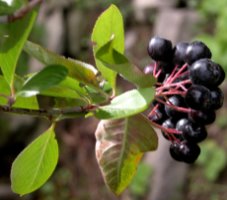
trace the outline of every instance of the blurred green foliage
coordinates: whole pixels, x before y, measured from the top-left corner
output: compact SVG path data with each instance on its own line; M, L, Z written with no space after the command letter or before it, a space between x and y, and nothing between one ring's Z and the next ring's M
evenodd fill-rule
M226 36L227 28L227 14L226 10L227 6L227 0L219 0L221 1L213 0L204 0L198 5L198 9L204 18L204 25L206 25L208 30L209 30L209 33L205 33L198 36L197 39L204 41L212 51L213 55L212 58L222 65L223 69L224 67L225 72L227 72L227 34Z
M204 175L209 181L216 181L222 171L225 169L227 163L227 159L226 154L224 149L219 146L218 145L214 140L207 140L201 144L201 153L197 161L197 163L203 167L203 171Z
M10 0L12 1L6 0L0 0L0 16L2 15L6 15L11 14L20 8L26 3L29 1L25 0Z
M129 0L123 0L125 1L117 0L104 0L106 1L100 0L93 1L89 0L75 0L75 5L77 9L84 10L92 10L100 8L102 10L106 8L112 4L116 5L121 11L122 16L123 14L123 18L127 20L130 15L130 14L132 10L131 1Z
M59 168L55 173L53 177L39 190L40 195L42 200L53 200L57 199L59 200L70 199L70 189L68 181L69 180L72 178L72 175L70 171L65 168Z
M145 195L145 194L148 190L149 189L148 186L150 182L150 178L152 174L152 168L148 165L142 162L138 167L137 173L136 174L133 179L133 180L130 185L129 188L130 191L133 195L134 196L140 197Z
M225 128L227 131L227 122L226 118L227 114L227 110L225 110L217 116L216 123L218 126L219 127L224 130Z

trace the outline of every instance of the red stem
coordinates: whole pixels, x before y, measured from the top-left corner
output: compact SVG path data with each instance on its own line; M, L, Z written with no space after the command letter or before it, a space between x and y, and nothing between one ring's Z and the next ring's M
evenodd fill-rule
M181 72L183 72L183 70L187 68L187 64L185 64L179 69L180 70L176 72L174 76L173 74L173 77L168 81L171 83L177 78L180 76Z
M182 107L176 106L172 104L166 102L158 98L156 98L157 101L165 105L167 105L172 108L180 112L182 112L189 113L193 111L193 109L189 108Z
M155 113L159 106L159 104L157 104L157 106L156 104L148 115L148 117L152 116L153 114L157 114Z
M191 80L190 79L186 79L188 80L184 80L176 83L171 83L165 84L155 89L159 91L161 90L168 89L175 86L185 85L186 84L191 83Z
M166 128L161 125L158 124L158 123L151 121L151 124L157 128L159 128L161 130L166 133L173 134L182 134L182 132L175 129L170 128Z

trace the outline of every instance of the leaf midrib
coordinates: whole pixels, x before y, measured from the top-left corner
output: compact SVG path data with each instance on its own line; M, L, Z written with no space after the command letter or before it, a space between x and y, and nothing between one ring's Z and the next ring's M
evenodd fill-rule
M128 118L125 118L124 129L123 133L124 135L123 140L123 144L121 149L119 159L120 157L119 161L117 165L117 188L116 188L117 190L120 182L120 170L122 167L123 160L124 154L124 150L127 143L127 135L129 134L126 134L128 129Z
M40 160L39 158L38 166L35 171L33 178L30 184L28 185L31 187L32 187L37 177L38 173L39 170L42 163L43 158L46 151L48 145L46 144L48 144L50 139L51 139L52 132L48 132L48 133L44 133L44 134L48 134L49 133L49 136L48 139L47 139L42 152L41 153Z

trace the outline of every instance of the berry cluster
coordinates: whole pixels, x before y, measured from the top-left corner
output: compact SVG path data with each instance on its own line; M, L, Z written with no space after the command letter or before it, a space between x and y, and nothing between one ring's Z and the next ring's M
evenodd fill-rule
M216 117L215 110L219 109L223 103L224 96L221 90L218 86L224 81L225 74L221 66L211 60L212 53L205 44L199 41L195 41L191 43L181 42L172 47L171 41L159 37L155 37L150 40L148 47L148 54L155 61L144 69L145 74L151 73L157 80L155 87L156 91L155 99L152 104L152 109L148 116L154 126L160 128L164 137L171 142L170 149L170 155L176 160L188 163L192 163L196 160L200 153L200 149L198 143L204 140L207 136L206 125L213 123Z

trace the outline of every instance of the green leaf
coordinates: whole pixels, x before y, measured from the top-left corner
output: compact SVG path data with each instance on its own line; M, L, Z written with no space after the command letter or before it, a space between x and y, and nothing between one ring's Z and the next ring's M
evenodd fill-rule
M39 105L36 97L34 96L30 97L17 97L16 102L14 103L12 107L19 108L34 109L39 109Z
M39 94L43 91L44 91L52 87L57 85L66 78L68 71L64 66L58 65L49 65L39 72L35 74L26 80L22 88L17 94L17 95L26 97L33 96Z
M154 97L154 89L152 88L141 88L141 89L128 91L114 98L109 105L99 107L95 112L95 116L101 119L114 119L126 117L142 112L148 108L150 104Z
M12 185L11 185L13 192L23 195L30 193L34 191L40 187L46 182L53 172L57 164L58 158L58 146L57 142L55 138L54 128L53 126L37 138L19 154L13 163L11 171L11 181Z
M22 6L25 1L23 0L1 0L0 3L0 15L8 15L13 13Z
M113 89L115 89L116 81L116 72L108 68L101 62L96 58L96 54L98 50L98 49L111 40L112 40L113 46L116 50L122 53L124 53L124 30L123 19L121 13L115 5L111 5L107 10L102 13L97 20L94 27L91 38L94 44L93 49L95 60L97 67L100 71L102 74L111 85Z
M17 97L16 101L13 105L13 107L20 108L34 109L38 109L39 107L38 102L36 98L37 97L31 97L27 98L21 97ZM9 97L11 92L10 93L10 88L8 84L2 75L1 77L0 75L0 86L1 84L0 91L0 105L7 105L8 102L7 97Z
M45 96L58 97L66 98L79 99L83 99L83 97L75 91L71 89L60 86L56 86L52 87L48 89L40 91L40 94Z
M224 149L219 146L215 141L211 140L208 140L201 144L201 153L197 161L198 164L202 165L203 169L203 172L205 176L209 181L213 181L217 180L217 179L221 173L226 167L227 163L226 153Z
M66 87L72 90L73 90L82 96L88 96L88 94L85 88L81 83L80 85L80 82L75 79L72 78L68 76L59 84L59 86Z
M125 78L127 80L139 87L149 87L153 86L156 80L155 79L152 75L148 74L144 74L140 69L133 64L120 52L115 49L112 41L110 41L104 45L98 50L96 54L96 58L103 62L103 64L107 67L115 71Z
M98 72L92 65L76 60L68 58L68 59L64 57L50 51L44 48L37 44L27 41L24 47L24 50L29 54L45 64L50 65L55 64L59 64L65 66L68 70L68 75L73 78L74 78L83 83L94 87L98 87L98 82L97 77L96 77Z
M96 144L96 156L103 175L105 181L108 186L112 192L118 195L128 186L132 179L135 173L140 160L145 152L154 150L157 148L158 140L157 136L150 123L146 118L141 115L136 115L125 119L111 120L102 120L99 124L95 133L97 141Z
M138 196L143 197L145 195L149 188L150 180L153 170L151 166L146 163L141 162L138 167L137 172L134 177L129 187L130 193L131 193L135 196Z
M16 66L18 59L20 55L25 42L27 39L34 23L37 15L37 11L33 10L20 20L15 21L15 22L4 25L5 30L5 34L2 36L0 36L1 41L0 50L0 59L1 63L0 64L2 71L3 74L7 82L10 86L12 89L13 85L13 80Z

